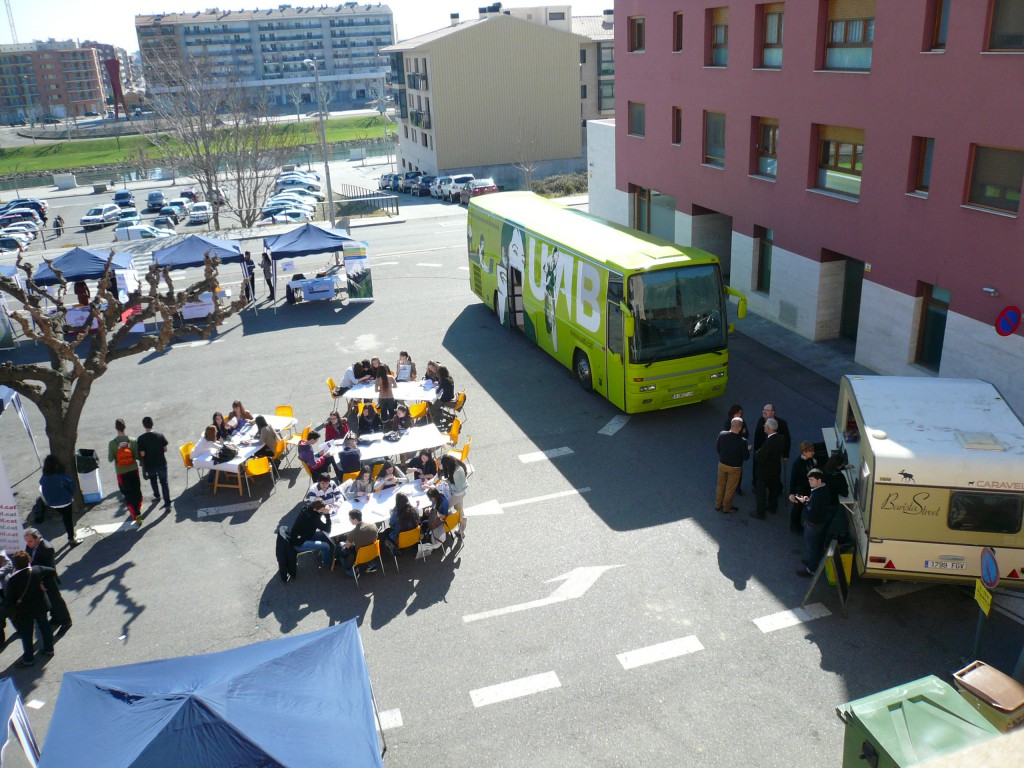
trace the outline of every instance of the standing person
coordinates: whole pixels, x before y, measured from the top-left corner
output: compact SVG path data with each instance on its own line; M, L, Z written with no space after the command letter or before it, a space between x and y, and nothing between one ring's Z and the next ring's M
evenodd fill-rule
M380 417L383 422L388 422L394 417L397 406L397 401L394 396L393 389L396 383L395 379L386 366L381 365L378 369L375 385L375 390L378 394L378 401L380 412Z
M464 501L468 488L468 475L466 466L462 461L446 453L441 459L441 473L448 482L451 492L449 502L451 506L461 514L458 535L464 537L466 526L466 520L464 512Z
M136 440L127 436L125 432L126 427L123 419L118 418L115 422L115 427L117 434L108 444L108 461L114 463L119 486L133 522L141 527L142 519L141 507L143 500L138 462L138 449Z
M64 221L61 215L59 213L54 220L54 225L53 225L55 236L59 238L62 236L64 229Z
M804 504L798 498L810 495L811 489L807 478L810 470L816 468L816 461L814 457L814 444L805 440L799 444L799 456L794 462L791 469L788 498L791 503L790 518L790 529L793 533L803 535L802 515Z
M60 580L56 570L56 564L55 551L51 543L42 538L38 530L34 528L27 528L24 533L24 539L26 543L26 551L29 555L31 565L37 565L52 569L53 573L43 574L43 586L50 605L51 623L59 627L57 631L62 634L71 628L72 622L69 611L59 589Z
M47 618L46 598L43 589L43 579L47 572L54 572L52 568L39 565L32 566L29 555L24 551L17 551L11 557L14 569L9 578L4 590L4 602L12 622L17 630L22 642L23 654L18 663L19 667L29 667L34 665L34 631L38 627L42 642L42 653L46 656L54 656L54 645L53 634Z
M822 470L813 469L808 472L808 481L811 491L809 495L797 497L804 504L802 521L803 525L804 554L803 567L797 571L797 575L804 577L813 576L819 564L822 546L830 513L830 496Z
M161 488L163 493L164 507L168 510L172 509L168 481L168 468L166 457L168 442L163 434L153 431L154 423L151 417L147 416L141 420L145 431L137 440L138 448L144 474L150 481L155 502L161 501Z
M74 483L62 464L53 454L47 456L44 460L39 486L40 494L45 505L59 512L63 522L68 539L69 548L77 547L80 542L75 539L75 530L72 516L73 510L73 502L75 490Z
M244 275L244 280L243 285L245 292L245 297L248 302L255 302L255 285L256 277L255 272L256 266L249 251L245 251L243 259Z
M716 448L719 458L715 507L716 512L735 512L739 509L733 506L733 498L740 482L743 462L749 458L749 450L747 440L742 436L744 425L742 416L736 416L731 419L730 428L719 433Z
M762 410L762 414L755 427L753 444L755 455L758 449L764 444L766 437L764 426L767 419L774 419L778 425L777 431L782 439L782 454L783 464L787 463L791 448L791 438L787 420L777 417L774 405L770 404L765 404ZM756 484L758 469L755 462L753 470L753 479Z
M722 431L731 431L731 423L734 418L738 417L743 420L743 428L739 434L748 445L750 441L750 436L748 427L744 417L742 405L734 404L730 406ZM738 482L737 483L735 495L743 496L742 485L742 466Z
M270 302L275 300L275 295L273 279L273 264L269 253L264 249L261 259L261 265L267 287Z
M777 432L778 425L775 419L770 418L765 421L764 428L765 439L760 448L755 450L754 463L756 468L754 486L756 502L756 511L749 514L756 519L765 519L767 510L777 513L778 496L781 486L781 480L784 438Z

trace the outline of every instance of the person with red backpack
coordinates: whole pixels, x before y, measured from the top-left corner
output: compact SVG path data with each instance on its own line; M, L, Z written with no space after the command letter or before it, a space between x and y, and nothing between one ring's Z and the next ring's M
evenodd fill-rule
M125 432L126 427L123 419L118 418L115 422L115 427L117 434L108 445L108 460L115 465L119 487L124 497L126 505L133 522L141 526L142 522L141 506L143 500L138 460L139 456L136 440L127 436Z

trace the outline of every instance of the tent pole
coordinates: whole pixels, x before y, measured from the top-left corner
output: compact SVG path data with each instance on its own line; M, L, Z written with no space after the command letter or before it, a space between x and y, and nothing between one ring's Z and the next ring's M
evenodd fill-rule
M375 718L377 723L377 728L380 738L382 744L381 757L383 757L387 750L386 738L385 738L382 724L380 719L380 715L373 688L372 682L369 683Z

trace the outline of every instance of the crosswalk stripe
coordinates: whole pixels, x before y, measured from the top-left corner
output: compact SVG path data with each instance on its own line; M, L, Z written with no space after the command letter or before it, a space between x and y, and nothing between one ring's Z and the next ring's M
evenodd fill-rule
M831 613L823 604L815 603L802 608L783 611L753 620L756 626L764 633L770 632L794 626L831 615Z
M616 657L625 670L627 670L693 653L705 649L697 637L693 635L618 654Z
M554 671L547 672L471 691L470 694L474 707L481 707L561 687L561 683Z

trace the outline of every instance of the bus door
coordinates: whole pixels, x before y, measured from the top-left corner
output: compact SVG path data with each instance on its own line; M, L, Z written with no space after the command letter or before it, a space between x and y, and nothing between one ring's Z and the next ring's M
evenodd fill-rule
M522 272L518 269L509 266L508 273L508 281L507 281L509 293L508 299L509 311L511 312L510 323L510 327L517 329L522 332L525 332L525 326L523 300L522 292L523 286L523 281Z
M623 291L622 276L609 273L608 280L606 322L606 358L605 365L607 397L612 403L624 409L625 405L625 344L624 317L622 309Z

